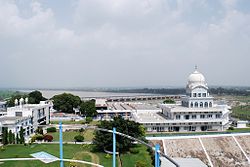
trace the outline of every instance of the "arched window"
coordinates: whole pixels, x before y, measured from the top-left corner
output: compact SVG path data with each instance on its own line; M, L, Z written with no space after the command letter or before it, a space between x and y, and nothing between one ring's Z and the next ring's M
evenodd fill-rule
M203 102L200 102L200 107L203 108Z
M198 102L195 102L195 107L198 107Z
M210 102L209 105L209 107L212 107L212 102Z
M208 107L208 103L206 101L205 103L205 107Z
M192 101L190 105L191 107L192 109L193 107L193 103Z

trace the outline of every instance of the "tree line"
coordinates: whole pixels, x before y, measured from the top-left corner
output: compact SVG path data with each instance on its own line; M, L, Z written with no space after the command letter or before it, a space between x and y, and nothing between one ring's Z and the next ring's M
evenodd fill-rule
M15 135L12 131L13 130L9 130L8 132L8 127L2 127L2 143L3 145L12 144L24 144L25 141L24 136L24 131L23 127L21 127L20 132Z
M57 95L53 96L50 100L54 101L53 102L53 108L58 111L66 113L73 113L76 111L74 110L79 110L81 115L88 117L93 117L97 115L95 105L95 100L82 101L79 96L76 96L72 94L68 93L64 93ZM9 107L13 107L15 104L15 99L26 98L27 96L28 100L28 103L31 104L39 104L41 100L42 101L49 100L44 97L43 97L41 92L36 90L37 91L33 91L28 94L16 94L11 97L7 102L7 106Z

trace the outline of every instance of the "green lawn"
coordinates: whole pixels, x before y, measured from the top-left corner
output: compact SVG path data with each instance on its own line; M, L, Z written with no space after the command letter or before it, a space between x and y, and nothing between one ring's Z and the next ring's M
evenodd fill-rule
M80 121L62 121L62 124L83 124L86 122L82 120ZM59 124L60 121L50 121L51 124Z
M151 159L149 153L147 151L147 147L142 145L137 145L135 146L139 151L139 153L137 154L128 153L126 154L121 154L121 156L120 156L123 166L124 167L134 167L134 165L137 161L141 161L146 163L148 165L144 167L152 167L151 163Z
M66 142L70 142L74 141L74 137L77 135L82 134L82 135L84 134L79 132L73 131L66 131L68 132L63 132L63 141ZM53 133L48 133L48 134L53 136L53 141L59 141L59 132L51 132Z
M94 130L92 129L87 129L83 132L84 136L84 141L92 141L94 137Z
M94 130L90 129L86 129L84 132L80 132L72 131L63 132L63 141L68 142L73 142L74 140L74 138L75 136L80 134L84 136L84 141L92 141L92 140L94 137ZM51 132L53 133L48 133L48 134L53 136L53 141L59 141L59 132Z
M238 118L245 120L250 120L250 105L245 105L247 106L237 106L232 108L232 116Z
M76 159L88 161L97 162L102 165L106 167L112 167L112 157L106 158L106 154L101 152L93 152L93 145L80 145L68 144L64 144L63 149L64 147L64 158L71 159ZM0 151L0 158L20 158L31 157L30 154L35 153L40 151L44 151L49 153L59 158L59 144L34 144L30 146L16 145L9 145L4 147L7 148L3 151ZM133 167L137 160L141 160L149 164L148 167L151 167L151 162L150 157L147 152L145 146L138 145L140 146L135 146L141 151L137 154L122 154L121 157L123 167ZM59 162L54 162L46 164L38 160L36 161L19 161L5 162L2 164L0 164L0 167L55 167L59 167ZM70 163L65 161L65 167L69 167ZM85 166L78 163L77 166ZM89 167L87 164L85 167Z

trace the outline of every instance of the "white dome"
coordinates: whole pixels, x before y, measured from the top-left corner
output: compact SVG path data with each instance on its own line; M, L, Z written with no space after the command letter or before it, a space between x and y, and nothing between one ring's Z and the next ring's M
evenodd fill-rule
M202 74L196 70L191 74L189 75L188 80L188 84L191 85L189 84L195 85L193 84L198 85L196 84L201 85L199 84L203 85L206 85L205 78L203 75L204 74Z

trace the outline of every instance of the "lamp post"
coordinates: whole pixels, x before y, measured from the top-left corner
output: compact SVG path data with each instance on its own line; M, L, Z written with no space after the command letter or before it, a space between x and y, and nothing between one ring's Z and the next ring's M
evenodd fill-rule
M63 142L62 127L62 121L60 121L59 126L59 139L60 143L59 141L60 145L60 167L64 167L63 158Z
M116 167L116 129L117 128L113 127L113 167Z

